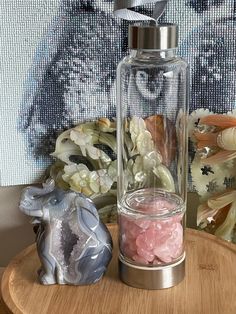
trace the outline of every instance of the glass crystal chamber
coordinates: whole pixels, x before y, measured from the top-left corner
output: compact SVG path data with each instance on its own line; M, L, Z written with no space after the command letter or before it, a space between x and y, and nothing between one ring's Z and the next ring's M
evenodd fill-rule
M178 39L178 28L174 23L154 26L129 26L129 41L130 55L124 58L118 66L117 73L117 142L118 164L118 208L119 230L119 271L121 280L127 284L135 287L147 289L155 289L168 288L177 284L184 278L185 268L184 230L185 226L187 167L187 126L188 102L188 64L176 55L176 51Z

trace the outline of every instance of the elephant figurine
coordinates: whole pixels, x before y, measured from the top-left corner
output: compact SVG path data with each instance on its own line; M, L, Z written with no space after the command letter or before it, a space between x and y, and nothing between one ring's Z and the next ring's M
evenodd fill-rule
M20 203L20 210L30 216L34 217L33 224L38 224L38 229L36 235L37 250L42 265L38 272L40 282L45 285L58 284L83 285L95 283L100 280L107 268L112 256L112 238L106 226L100 221L98 213L94 204L90 199L79 193L70 190L66 191L56 188L53 180L48 180L43 186L43 188L33 187L27 187L23 192Z

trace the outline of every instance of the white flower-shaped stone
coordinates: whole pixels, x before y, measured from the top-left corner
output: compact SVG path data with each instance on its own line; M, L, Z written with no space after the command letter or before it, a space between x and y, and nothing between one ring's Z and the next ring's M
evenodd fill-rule
M131 139L133 143L133 150L135 150L136 149L139 154L143 156L154 150L154 143L152 139L151 133L146 129L146 125L144 120L141 118L137 117L133 117L130 121L129 129L131 135Z
M107 169L102 169L95 171L90 171L86 165L82 164L74 165L69 165L64 167L64 171L63 180L67 182L72 190L85 194L87 196L93 197L100 193L101 194L107 193L110 189L113 183L112 178L108 174Z
M206 199L216 192L223 192L227 187L225 180L226 178L230 178L236 175L234 168L234 162L230 161L223 163L211 165L203 165L200 157L197 152L193 161L191 165L191 170L192 180L197 192L203 199L201 200Z

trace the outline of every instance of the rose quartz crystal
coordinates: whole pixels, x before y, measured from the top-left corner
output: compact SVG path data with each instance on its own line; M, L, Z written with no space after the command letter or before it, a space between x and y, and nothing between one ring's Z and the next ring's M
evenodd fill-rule
M122 254L126 257L142 265L156 265L156 266L170 263L174 261L182 255L183 251L183 228L181 223L184 215L179 213L167 218L151 218L149 214L166 212L170 213L176 208L176 204L172 201L167 200L163 197L156 197L158 198L140 202L132 202L132 207L140 212L145 213L148 217L137 218L137 216L131 216L124 214L120 214L120 246Z

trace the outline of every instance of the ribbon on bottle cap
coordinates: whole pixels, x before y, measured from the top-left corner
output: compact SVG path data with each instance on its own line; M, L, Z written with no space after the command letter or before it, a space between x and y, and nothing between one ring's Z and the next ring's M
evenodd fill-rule
M114 12L115 16L116 16L123 19L131 21L140 21L151 20L157 22L164 12L167 4L169 0L115 0L114 7ZM149 3L155 3L155 5L152 17L130 10L129 9L139 6L147 4L151 4Z

